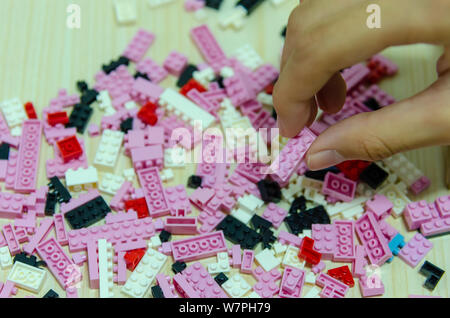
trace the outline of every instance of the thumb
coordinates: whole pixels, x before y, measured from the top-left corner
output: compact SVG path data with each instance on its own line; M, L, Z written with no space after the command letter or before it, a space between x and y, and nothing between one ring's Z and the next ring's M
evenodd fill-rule
M373 112L359 114L346 119L327 129L316 139L307 154L307 164L312 171L326 168L347 160L353 160L357 159L375 161L388 157L396 153L427 146L446 144L450 143L450 71L448 71L435 83L425 91L413 97Z

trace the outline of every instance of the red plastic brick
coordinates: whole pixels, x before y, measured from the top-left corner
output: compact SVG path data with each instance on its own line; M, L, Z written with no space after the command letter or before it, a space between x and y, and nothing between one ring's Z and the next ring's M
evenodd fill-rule
M69 121L69 117L68 117L66 112L56 112L54 113L48 113L47 116L47 122L52 126L54 126L60 124L64 125L68 123Z
M327 274L336 279L342 282L348 286L350 287L354 287L354 282L353 277L348 266L346 265L340 267L328 270Z
M166 215L170 213L170 209L167 200L165 196L164 189L159 174L158 169L154 167L141 170L137 172L141 186L142 186L149 210L150 215L153 217L157 217Z
M336 165L339 169L345 176L347 178L354 181L358 181L359 179L360 174L370 165L370 162L358 160L353 160L349 161L345 161L337 165Z
M25 111L27 114L28 119L38 119L34 106L31 102L28 102L24 104L24 107Z
M39 157L42 131L42 123L38 120L31 119L26 121L22 125L22 134L20 144L18 160L18 165L14 189L18 192L29 193L35 190L38 172Z
M355 222L355 228L357 233L360 240L364 246L368 254L369 259L372 264L380 266L385 263L388 259L392 257L392 253L389 248L388 243L384 238L378 225L372 213L367 212Z
M314 240L306 236L305 236L300 246L298 257L301 259L304 259L307 263L315 265L319 263L321 259L321 254L318 252L313 250L314 244Z
M398 255L403 261L409 265L414 268L426 255L433 247L433 243L428 240L420 233L416 233L414 237L401 249Z
M187 95L190 91L195 89L200 93L206 92L207 90L199 83L194 79L192 77L186 84L180 88L180 94L187 96Z
M145 247L140 249L132 250L125 253L124 258L126 265L127 269L131 271L135 271L134 270L146 252L146 251Z
M60 152L61 157L63 158L64 163L66 163L70 161L70 160L77 159L83 154L83 150L80 145L76 136L72 136L65 139L58 141L56 144Z
M84 140L78 139L80 145L83 153L79 158L71 160L65 164L57 146L54 146L54 150L55 158L53 159L48 159L46 163L47 178L49 178L56 176L60 178L64 178L67 170L71 169L76 170L80 168L88 169L88 165L86 153L84 147Z
M153 126L157 123L158 118L155 112L156 110L156 105L150 102L147 102L139 111L137 115L140 120L144 123L148 125Z
M172 248L173 257L175 261L190 261L208 257L215 255L220 252L226 251L227 248L224 236L222 231L215 231L217 232L208 233L172 242L171 244Z
M149 48L152 44L155 38L155 35L141 28L136 34L123 53L122 56L126 57L132 61L136 63L140 61L144 56Z
M125 204L125 210L127 211L132 210L136 212L139 219L144 218L149 217L149 213L147 205L145 198L140 198L138 199L132 200L128 200L124 202Z

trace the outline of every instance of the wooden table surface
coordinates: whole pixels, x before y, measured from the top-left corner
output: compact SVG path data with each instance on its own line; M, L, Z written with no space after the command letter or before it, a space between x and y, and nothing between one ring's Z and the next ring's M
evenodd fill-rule
M138 10L138 23L128 26L121 26L116 23L112 0L2 0L0 15L0 38L2 42L0 53L0 101L18 96L22 102L32 101L39 113L57 93L60 88L66 88L70 94L76 93L75 82L84 79L90 84L103 63L107 63L119 56L138 28L144 28L156 33L156 40L147 54L161 64L172 48L186 53L192 64L203 61L188 35L189 29L200 24L192 14L184 11L181 0L160 8L150 9L144 0L137 0ZM217 24L218 13L209 9L206 21L227 54L246 43L250 43L265 61L278 65L282 40L280 33L287 20L289 13L299 1L290 0L276 9L269 3L263 4L248 20L242 31L221 30ZM398 99L406 98L425 88L436 79L435 63L441 52L440 48L427 45L389 48L384 54L398 64L400 70L397 76L382 83L381 87ZM422 287L425 278L418 273L420 265L413 269L396 257L392 263L381 267L381 276L386 290L385 297L405 297L411 294L449 296L450 280L446 274L442 279L432 294ZM440 146L410 152L405 155L433 181L431 187L423 194L412 200L425 199L430 201L448 192L444 185L444 150ZM430 239L435 246L425 258L445 270L450 266L450 235ZM81 29L69 29L66 25L67 14L66 9L71 2L81 6ZM44 141L40 155L39 185L46 185L45 160L53 157L53 150ZM187 178L196 170L193 164L184 168L174 169L175 179L166 185L186 184ZM83 280L78 296L87 297L98 297L98 290L89 290L87 280L87 268L86 263L83 267ZM52 275L48 275L44 286L38 296L43 296L51 287L64 298L65 294ZM86 133L84 137L88 157L91 164L100 138L89 138ZM389 218L389 222L398 228L408 241L415 234L406 230L402 219ZM122 154L116 167L116 173L120 174L123 168L131 167L131 160ZM101 113L96 106L91 122L100 123ZM349 296L360 297L358 285L350 290ZM161 84L166 87L175 85L172 77ZM5 282L8 271L0 271L0 280ZM172 262L170 257L164 271L171 274L170 266ZM254 279L248 275L244 275L246 280L253 285ZM115 296L121 297L120 287L115 287ZM215 257L201 261L205 263L215 262ZM339 263L333 265L327 264L327 269L343 265ZM28 292L20 290L17 296L26 296ZM3 225L11 220L0 220ZM234 1L225 0L227 6ZM311 287L305 286L305 292Z

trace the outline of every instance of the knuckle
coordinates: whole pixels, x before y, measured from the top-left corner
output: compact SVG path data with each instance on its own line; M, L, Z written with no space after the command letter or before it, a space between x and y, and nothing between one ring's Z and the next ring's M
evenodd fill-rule
M395 152L389 147L388 143L384 140L369 127L371 127L370 122L370 117L364 114L364 116L361 116L365 124L361 127L367 127L366 133L360 134L357 139L358 147L362 153L363 156L367 159L374 161L380 160L392 156Z

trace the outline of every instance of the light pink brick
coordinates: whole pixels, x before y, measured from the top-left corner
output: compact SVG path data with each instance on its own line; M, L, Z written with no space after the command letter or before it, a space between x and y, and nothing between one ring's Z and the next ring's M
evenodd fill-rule
M420 233L416 233L414 237L401 249L398 255L403 261L409 265L414 268L425 256L432 248L433 244L428 240Z

